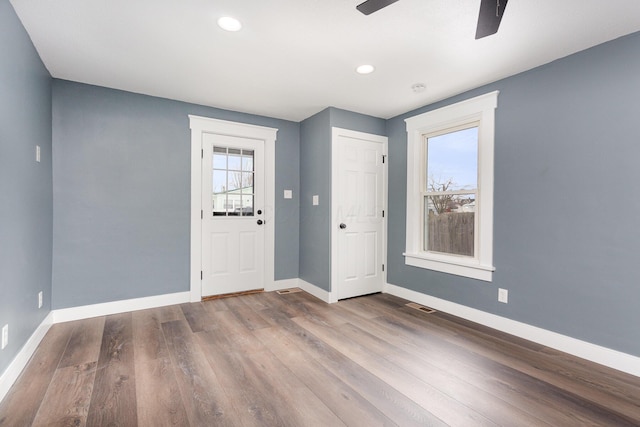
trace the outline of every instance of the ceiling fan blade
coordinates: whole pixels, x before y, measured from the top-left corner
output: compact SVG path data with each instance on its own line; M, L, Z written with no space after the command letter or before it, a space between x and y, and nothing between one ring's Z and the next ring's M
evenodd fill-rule
M496 33L500 25L508 0L481 0L481 2L475 39L479 39Z
M359 11L366 15L368 15L398 1L399 0L367 0L356 7Z

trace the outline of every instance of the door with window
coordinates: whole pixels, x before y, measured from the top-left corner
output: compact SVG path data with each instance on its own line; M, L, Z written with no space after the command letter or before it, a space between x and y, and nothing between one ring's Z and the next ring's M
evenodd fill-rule
M264 141L248 138L206 133L203 137L202 172L202 296L220 295L264 288L264 281Z

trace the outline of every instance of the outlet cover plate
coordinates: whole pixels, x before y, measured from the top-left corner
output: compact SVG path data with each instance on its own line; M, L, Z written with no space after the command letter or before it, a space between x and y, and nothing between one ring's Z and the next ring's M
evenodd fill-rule
M498 300L499 302L507 304L508 302L508 290L506 289L499 288L498 291Z
M43 291L40 291L38 294L38 308L42 308L43 304Z

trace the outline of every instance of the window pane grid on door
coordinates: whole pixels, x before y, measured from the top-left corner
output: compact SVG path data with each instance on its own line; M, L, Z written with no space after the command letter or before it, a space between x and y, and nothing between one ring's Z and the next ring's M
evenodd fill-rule
M253 216L254 196L254 150L214 146L213 150L212 169L213 184L212 189L212 212L213 216L236 217L241 216Z

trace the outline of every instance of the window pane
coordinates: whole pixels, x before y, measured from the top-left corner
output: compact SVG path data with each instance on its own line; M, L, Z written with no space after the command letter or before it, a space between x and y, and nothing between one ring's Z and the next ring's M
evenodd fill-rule
M241 170L242 158L240 149L235 149L229 148L228 151L229 154L228 159L228 169L231 170Z
M213 156L213 169L227 169L227 161L226 148L218 147L214 147L213 150L214 151Z
M245 194L253 194L253 180L254 176L252 172L246 172L242 173L242 193Z
M427 144L427 191L477 190L478 160L478 128L474 127L429 138Z
M254 197L253 195L249 195L243 194L242 199L242 207L241 212L242 216L252 216L254 215L253 210L253 201Z
M214 194L226 192L227 188L227 174L226 170L213 170L213 192Z
M242 205L241 194L228 194L226 207L227 215L232 216L236 216L240 215Z
M253 159L254 151L250 150L243 150L242 161L242 170L245 171L253 171Z
M212 196L212 207L214 216L226 215L226 211L225 207L226 203L226 193L214 193Z
M423 245L424 250L473 257L474 253L475 201L475 195L445 195L441 196L428 196L424 198L425 208Z
M229 171L228 174L228 190L229 192L233 191L239 193L241 192L239 191L242 187L242 172L236 171Z

